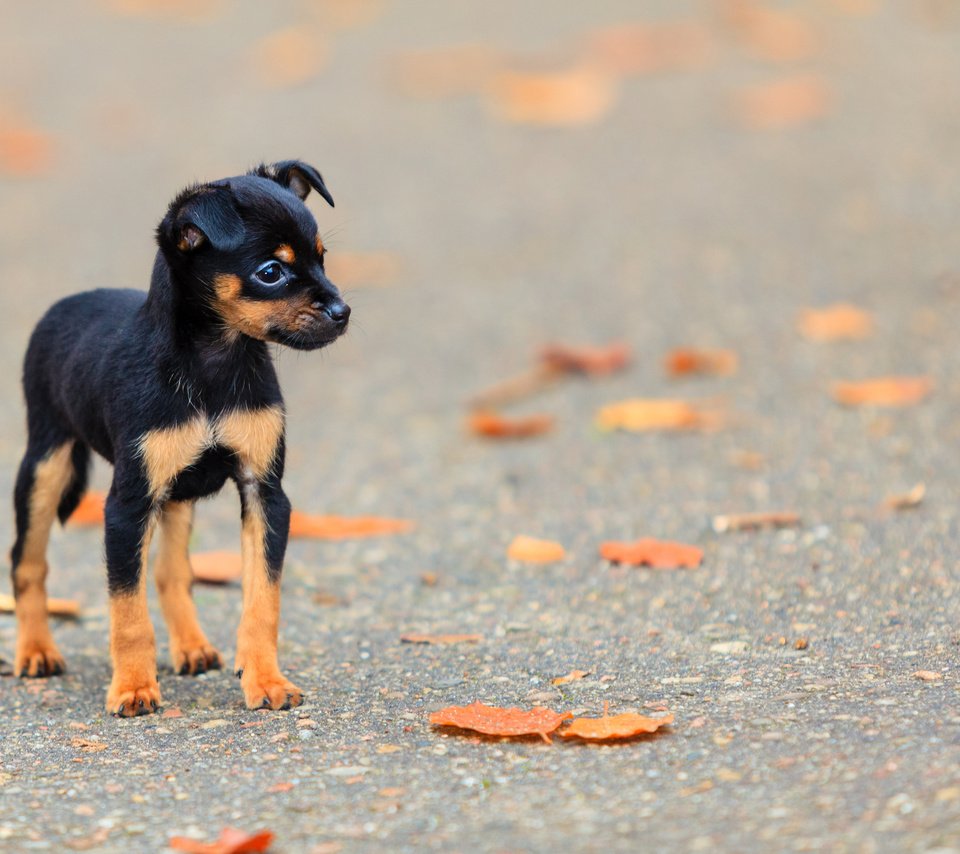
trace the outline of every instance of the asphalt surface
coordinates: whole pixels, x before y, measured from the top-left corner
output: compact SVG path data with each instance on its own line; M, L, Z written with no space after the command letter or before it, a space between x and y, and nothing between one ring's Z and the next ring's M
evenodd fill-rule
M387 253L399 270L386 286L347 288L355 323L346 339L320 354L278 353L289 412L287 493L301 510L413 518L414 533L375 540L291 543L285 574L280 663L309 699L290 713L249 713L228 671L188 679L160 673L165 703L183 714L116 721L102 712L109 671L105 586L98 530L59 531L52 542L50 594L80 599L84 617L53 629L71 670L57 680L0 679L0 850L160 851L174 834L212 840L225 825L276 832L275 851L960 851L960 725L958 645L960 214L960 17L950 3L841 0L788 4L815 27L816 46L797 59L755 56L730 31L717 5L705 2L483 3L203 3L152 16L132 2L3 4L1 105L51 136L51 163L36 176L0 176L0 491L10 492L25 433L17 374L30 327L53 299L93 285L146 286L153 257L151 234L168 201L187 181L233 174L262 159L306 158L322 169L338 207L312 202L331 251ZM690 66L621 80L610 111L594 125L553 128L501 122L477 95L419 99L398 85L398 56L461 44L488 45L522 67L568 67L587 35L601 27L655 19L696 21L711 33L711 51ZM555 413L557 430L527 443L489 444L464 432L465 399L482 387L523 370L544 341L601 342L625 339L636 355L630 370L601 381L569 381L514 410ZM612 746L485 740L434 732L429 711L474 700L588 713L670 710L676 724L658 736ZM633 395L721 400L735 416L722 431L679 435L600 434L592 424L598 406ZM746 127L734 107L743 88L795 75L816 75L829 92L822 117L774 131ZM845 410L829 399L830 382L889 374L929 374L937 385L927 402L900 410ZM318 74L300 85L269 88L254 62L258 38L288 25L308 34L325 60ZM706 550L701 569L671 572L613 567L598 558L599 541L644 536L683 540ZM877 332L865 341L822 345L801 339L794 324L801 309L843 300L874 312ZM735 377L672 381L662 371L662 354L677 345L733 347L741 361ZM231 659L241 594L230 586L196 589L202 624ZM225 493L199 509L196 549L238 547L236 496ZM716 535L709 526L714 513L792 509L803 517L798 529ZM561 540L569 557L548 567L510 563L504 551L516 533ZM401 645L405 631L481 633L476 645ZM924 483L925 501L912 511L883 512L884 496ZM12 659L14 622L0 615L0 656ZM550 680L577 668L591 674L558 688ZM12 513L0 517L0 540L12 541ZM155 609L161 658L167 642Z

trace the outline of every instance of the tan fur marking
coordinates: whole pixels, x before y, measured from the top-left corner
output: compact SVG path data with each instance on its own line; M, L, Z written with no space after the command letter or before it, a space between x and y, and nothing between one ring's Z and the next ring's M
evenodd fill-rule
M41 672L51 672L64 667L64 661L56 646L49 628L45 582L48 570L46 554L50 531L60 500L70 481L72 474L71 454L73 446L72 440L57 448L36 466L33 487L29 503L29 516L21 560L14 572L14 592L16 600L17 634L15 656L15 672L35 676Z
M141 548L141 562L139 582L136 591L112 596L110 600L110 648L113 665L113 676L107 695L106 708L109 713L130 716L153 712L161 701L156 669L156 654L154 634L147 607L146 581L147 577L147 560L153 525L148 525Z
M194 673L220 666L220 656L216 649L211 646L199 624L191 591L193 577L188 555L188 548L193 516L193 504L188 502L168 502L162 509L159 519L159 542L154 571L161 606L169 631L171 657L175 673L185 672Z
M177 426L150 431L140 439L140 450L145 467L152 496L156 498L160 496L178 474L195 462L210 444L210 429L205 419L197 418Z
M305 294L295 299L258 300L242 297L242 284L239 278L232 274L219 274L214 277L215 307L229 328L258 340L269 340L270 330L278 327L290 333L301 331L308 327L319 314L312 306L311 298Z
M294 250L287 244L282 244L274 251L274 257L286 263L293 263L296 258Z
M318 232L316 239L316 247L318 255L323 256L325 249L323 241L321 236Z
M263 479L269 470L277 451L277 447L284 430L285 416L281 407L268 407L260 410L237 410L223 414L217 419L214 429L217 442L234 451L240 459L243 466L248 469L258 479Z

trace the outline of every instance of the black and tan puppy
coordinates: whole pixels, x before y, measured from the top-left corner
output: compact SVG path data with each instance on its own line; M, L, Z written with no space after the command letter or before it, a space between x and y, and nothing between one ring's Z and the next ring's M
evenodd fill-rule
M301 161L288 161L257 168L248 174L188 188L173 201L157 232L159 246L149 291L99 290L66 298L51 308L33 332L23 368L29 440L15 488L17 534L11 557L18 626L14 668L22 676L56 675L65 665L49 630L46 613L46 548L53 519L67 520L85 491L91 448L115 465L105 512L105 549L110 598L110 644L114 671L106 702L108 712L126 717L155 711L160 703L154 634L147 610L146 565L152 531L157 528L156 583L169 630L174 672L192 674L220 666L220 655L210 644L196 619L187 549L195 501L218 491L229 478L239 487L242 521L243 601L235 664L248 708L285 709L302 703L302 692L282 675L276 658L281 576L291 508L281 486L284 464L284 406L267 341L309 351L329 344L346 330L350 310L324 272L324 248L314 219L303 202L312 187L333 205L319 171Z

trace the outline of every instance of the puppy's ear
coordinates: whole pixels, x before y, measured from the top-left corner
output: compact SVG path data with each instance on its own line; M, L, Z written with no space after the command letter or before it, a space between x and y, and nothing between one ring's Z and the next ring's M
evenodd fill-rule
M268 165L263 164L253 170L253 174L273 180L285 187L303 200L308 196L311 188L315 189L330 206L334 208L334 202L324 183L322 176L316 168L302 161L296 160L287 160Z
M174 200L160 228L161 233L168 243L184 253L189 253L207 244L218 250L233 251L241 246L244 233L243 222L233 202L232 194L228 188L209 185L203 185L187 189Z

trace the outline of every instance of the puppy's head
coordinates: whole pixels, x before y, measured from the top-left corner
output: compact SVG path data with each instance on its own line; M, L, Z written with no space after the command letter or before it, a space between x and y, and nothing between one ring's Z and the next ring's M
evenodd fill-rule
M188 188L175 199L158 229L158 242L184 297L219 322L229 337L246 336L309 351L335 341L346 329L351 310L324 272L325 250L314 218L303 202L313 187L332 207L333 201L318 170L299 160L259 166L248 174Z

